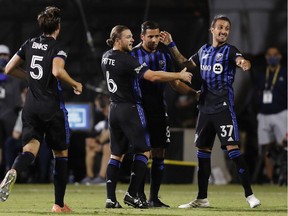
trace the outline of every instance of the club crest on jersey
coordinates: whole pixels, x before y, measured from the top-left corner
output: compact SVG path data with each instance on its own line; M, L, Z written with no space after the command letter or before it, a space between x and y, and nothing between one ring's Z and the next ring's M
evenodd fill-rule
M221 74L223 71L223 66L219 63L217 63L213 65L213 72L217 74Z
M216 56L216 61L218 62L222 60L223 58L223 54L221 53L217 53Z
M159 60L159 66L161 70L165 70L166 64L165 60Z

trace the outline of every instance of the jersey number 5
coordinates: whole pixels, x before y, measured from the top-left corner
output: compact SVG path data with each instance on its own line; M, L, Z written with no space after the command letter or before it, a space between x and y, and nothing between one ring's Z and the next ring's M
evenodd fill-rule
M37 61L40 62L43 60L43 56L41 56L33 55L32 58L30 66L30 68L37 70L35 71L39 73L35 73L32 71L30 71L30 75L33 79L40 80L42 78L43 74L43 69L41 65L37 63Z

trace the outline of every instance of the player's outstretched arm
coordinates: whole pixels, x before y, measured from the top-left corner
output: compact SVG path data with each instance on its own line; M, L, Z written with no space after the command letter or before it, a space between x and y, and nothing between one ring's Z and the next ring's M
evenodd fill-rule
M194 67L196 66L194 62L189 60L182 55L178 49L175 42L174 42L170 33L166 31L161 31L160 34L160 40L164 45L168 46L170 52L173 58L177 63L178 65L182 67L187 67L189 71L190 70Z
M186 71L187 69L188 68L184 68L183 70L177 73L173 72L169 72L157 71L147 70L144 74L143 78L152 82L169 82L175 80L181 80L185 82L191 83L192 77L193 76L192 73Z
M240 56L236 58L236 65L242 69L244 71L250 70L251 66L251 62Z

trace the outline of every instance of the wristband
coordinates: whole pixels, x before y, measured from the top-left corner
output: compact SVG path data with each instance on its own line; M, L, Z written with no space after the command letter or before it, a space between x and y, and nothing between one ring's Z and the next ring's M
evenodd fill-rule
M177 45L176 44L173 40L172 42L168 44L168 47L171 48Z

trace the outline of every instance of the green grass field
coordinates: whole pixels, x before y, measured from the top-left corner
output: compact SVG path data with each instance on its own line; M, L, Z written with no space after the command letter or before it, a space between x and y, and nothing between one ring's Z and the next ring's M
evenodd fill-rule
M287 187L283 187L266 185L261 186L257 185L253 186L254 192L261 201L262 205L259 208L251 209L245 199L240 185L209 186L209 200L212 207L204 209L178 209L177 206L190 201L196 196L197 190L197 186L192 184L184 185L161 185L161 199L172 207L168 209L135 209L123 204L122 198L127 189L127 184L118 184L117 191L118 200L124 208L120 209L105 209L106 191L105 186L100 186L68 185L66 193L65 201L72 208L74 212L68 215L129 215L135 215L139 216L143 215L180 216L186 215L205 216L255 216L259 215L262 216L266 215L273 216L287 215ZM53 185L15 184L12 192L9 198L6 202L0 203L0 216L13 216L54 215L56 213L49 213L54 202ZM146 185L147 191L150 185Z

